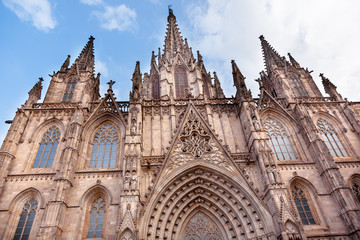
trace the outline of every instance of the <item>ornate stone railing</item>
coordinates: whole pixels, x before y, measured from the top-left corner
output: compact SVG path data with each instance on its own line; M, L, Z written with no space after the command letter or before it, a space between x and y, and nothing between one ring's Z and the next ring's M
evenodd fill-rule
M116 101L116 103L120 111L126 113L129 111L129 102L127 101ZM91 103L90 104L90 112L94 111L96 108L100 103L98 102L93 102Z
M300 97L296 98L297 101L304 102L329 102L336 101L335 98L331 97Z
M116 102L120 111L124 112L128 112L129 110L129 102L127 101L118 101Z
M66 102L63 102L59 103L36 103L31 107L38 109L54 109L71 108L75 108L80 104L78 103Z

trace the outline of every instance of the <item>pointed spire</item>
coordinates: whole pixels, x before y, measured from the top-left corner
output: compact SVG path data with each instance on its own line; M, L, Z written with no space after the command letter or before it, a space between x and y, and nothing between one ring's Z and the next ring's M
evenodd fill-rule
M175 15L173 14L173 10L169 7L168 25L165 40L165 47L164 51L166 60L172 63L173 60L177 53L183 54L184 56L185 52L185 46L184 41L181 35L177 24Z
M130 100L136 102L139 100L142 86L142 75L140 71L140 62L138 61L137 60L136 64L132 79L133 84L132 91L130 95Z
M323 73L319 73L321 74L319 75L322 79L322 83L324 87L326 93L330 95L330 97L332 97L336 99L337 100L343 100L341 95L337 92L336 88L337 88L329 79L325 77Z
M38 98L39 100L41 96L42 86L43 78L40 77L38 81L29 92L29 95L32 95Z
M67 58L61 67L60 72L66 72L68 70L70 59L70 55L68 55Z
M79 56L75 61L75 64L71 67L74 67L74 65L77 65L78 69L81 70L86 70L91 72L92 74L94 71L94 46L93 42L95 38L92 36L90 36L89 40L83 49Z
M240 98L242 101L252 99L252 95L250 90L248 90L245 82L245 78L239 69L237 65L234 60L231 60L232 66L234 86L236 86L237 89L236 98Z
M216 97L219 98L225 98L225 96L221 87L221 84L219 80L215 71L213 72L214 78L214 84L216 91Z
M292 65L296 68L300 68L301 67L299 63L294 59L290 53L288 53L289 58Z
M41 97L42 86L43 78L39 78L38 82L37 82L29 92L29 97L27 101L25 102L25 106L30 107L32 104L37 102Z
M161 50L162 49L158 48L158 65L162 64L161 63Z
M151 68L154 62L156 65L156 63L154 51L152 51L151 64Z
M265 39L262 34L259 38L261 42L262 49L265 62L265 64L268 73L279 67L283 67L286 60L281 57L274 49Z

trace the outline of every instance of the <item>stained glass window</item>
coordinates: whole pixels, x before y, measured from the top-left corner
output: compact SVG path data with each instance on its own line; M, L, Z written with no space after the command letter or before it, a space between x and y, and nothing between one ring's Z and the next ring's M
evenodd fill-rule
M43 137L38 150L33 166L33 168L49 168L51 167L53 162L60 137L60 130L55 126L51 126L46 133L44 133Z
M69 81L67 83L62 102L70 102L72 99L75 88L76 83L76 79L69 79Z
M156 100L160 99L160 88L159 75L157 74L152 77L152 95L153 99L157 99Z
M18 223L13 240L25 240L29 239L29 237L32 226L35 216L38 204L36 200L34 199L30 199L29 201L25 203L25 204Z
M110 123L106 123L98 130L94 138L91 156L89 168L111 168L115 167L117 151L118 139L118 135L117 131Z
M296 158L295 154L289 139L284 128L280 125L280 123L272 119L267 119L264 124L265 129L267 133L267 135L271 143L272 149L277 160L295 160Z
M90 214L90 218L88 230L87 238L101 238L103 234L103 227L105 212L104 207L105 209L105 201L100 197L98 197L93 203L91 207Z
M359 182L353 182L352 187L352 191L355 197L358 201L360 204L360 187L358 183Z
M317 122L317 125L321 133L326 145L330 151L333 157L347 157L348 155L333 127L329 122L325 120L320 118Z
M175 79L176 97L179 98L186 98L186 93L188 89L188 84L187 80L186 71L184 67L177 67L175 71Z
M198 212L192 217L185 227L184 240L222 240L221 235L218 228L212 220L208 218L204 213Z
M309 205L308 200L304 192L300 187L296 186L294 186L292 190L292 196L293 198L300 217L303 224L305 225L316 224L315 220L312 213Z

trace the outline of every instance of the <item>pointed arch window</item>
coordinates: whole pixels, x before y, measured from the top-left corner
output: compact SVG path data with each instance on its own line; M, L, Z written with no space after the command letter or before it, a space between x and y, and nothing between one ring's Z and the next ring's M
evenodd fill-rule
M187 77L186 71L184 67L177 67L175 70L175 81L176 97L181 99L182 98L186 98L186 94L188 90L188 86Z
M153 99L157 100L160 99L160 87L159 76L160 75L156 74L152 77L152 95Z
M75 88L75 86L77 82L75 78L71 78L73 79L69 79L67 83L63 97L63 102L70 102L72 99Z
M60 137L60 131L56 126L52 126L44 134L37 153L33 166L33 168L49 168L51 167L53 162Z
M352 192L354 196L360 204L360 179L358 178L356 178L352 180L351 187Z
M24 206L14 235L13 240L25 240L29 239L30 232L32 227L36 212L38 205L37 201L33 198L26 202Z
M93 144L91 156L89 168L111 168L115 167L117 153L118 141L118 133L116 129L112 124L106 123L97 131L93 141Z
M304 191L300 186L294 186L292 189L291 193L297 209L301 220L304 225L309 225L316 224L316 222L310 207L309 202L310 200L307 195Z
M271 143L272 149L277 160L295 160L296 158L294 151L286 132L282 125L279 122L272 119L267 119L264 124L265 129L267 133L267 135Z
M103 228L105 212L105 202L103 198L101 197L97 197L92 204L90 211L89 225L88 228L87 234L87 238L101 238L103 235Z
M204 214L202 212L198 212L193 216L187 224L185 228L184 236L184 240L216 240L222 240L220 232L218 228L213 221Z
M324 119L320 118L317 122L317 126L320 131L324 141L330 152L333 157L348 157L348 154L345 149L334 129L334 128L329 122Z

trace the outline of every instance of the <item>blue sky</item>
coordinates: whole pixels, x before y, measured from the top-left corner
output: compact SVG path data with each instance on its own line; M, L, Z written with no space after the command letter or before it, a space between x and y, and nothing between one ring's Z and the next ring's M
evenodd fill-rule
M4 124L5 120L12 119L17 109L27 100L28 92L40 77L44 78L43 100L50 79L49 74L59 70L67 55L71 54L71 61L74 61L87 41L90 35L94 36L96 71L101 73L101 94L105 92L107 83L110 79L115 80L114 91L118 100L128 100L132 75L136 61L140 60L142 73L149 71L151 51L157 52L158 47L162 48L167 24L168 4L172 6L183 36L188 38L189 45L193 48L194 56L199 49L209 72L217 71L226 95L230 97L233 93L230 59L235 59L254 95L258 93L256 79L260 71L264 69L259 38L262 33L282 56L290 52L301 65L315 71L312 76L322 89L318 75L321 71L335 84L342 95L353 101L360 101L360 68L358 40L360 36L360 1L304 0L289 1L285 0L202 0L184 1L144 0L140 1L88 0L59 1L51 0L2 0L0 4L0 69L1 75L0 114L0 142L4 139L9 125Z

